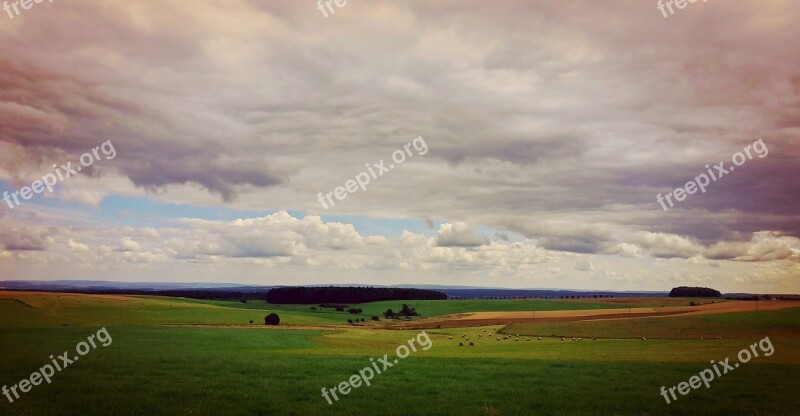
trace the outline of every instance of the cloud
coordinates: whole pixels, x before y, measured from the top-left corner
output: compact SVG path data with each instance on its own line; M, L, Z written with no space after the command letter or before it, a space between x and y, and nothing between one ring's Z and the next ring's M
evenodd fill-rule
M89 251L89 247L85 244L84 244L77 242L70 238L67 243L70 250L76 252L87 252Z
M188 219L183 221L195 229L184 238L169 240L169 247L184 258L194 258L198 256L220 256L238 258L264 258L285 256L290 257L313 250L349 250L363 245L364 241L352 225L333 222L325 223L317 216L308 216L302 219L296 219L283 210L264 217L243 219L227 222ZM374 237L368 243L380 245L382 240Z
M585 259L580 259L576 261L575 266L575 270L582 271L593 271L594 267L593 263Z
M120 247L117 251L126 252L142 252L143 250L142 246L138 242L134 241L131 237L123 237L120 241Z
M640 257L643 251L642 248L636 245L627 243L620 243L615 246L606 252L609 254L615 254L628 257Z
M633 242L646 249L652 256L664 258L671 258L675 257L684 258L689 258L703 252L703 246L691 238L677 235L662 233L644 232L640 232L633 235L631 239Z
M48 229L39 226L14 224L11 219L6 218L4 219L0 218L0 245L7 251L45 251L49 245L49 238L56 234L55 229Z
M464 223L457 223L453 224L442 224L438 232L437 245L441 247L476 247L488 244L489 240L485 237L474 233L468 225Z
M744 242L719 242L706 250L705 256L710 259L726 259L730 260L754 262L792 259L796 259L798 250L800 247L800 239L792 236L783 235L779 232L771 232L762 232L754 233L750 241Z
M657 278L702 279L712 275L719 283L759 281L749 273L770 265L769 276L790 276L795 272L800 228L795 195L800 194L800 152L796 145L800 115L800 54L794 44L800 36L800 8L787 1L737 2L735 7L708 3L667 20L651 5L620 0L544 2L400 2L380 0L354 4L321 25L318 10L298 2L247 2L229 8L210 1L168 4L150 0L124 3L100 0L91 4L72 2L39 11L0 35L0 185L12 192L109 139L115 144L118 157L98 163L62 184L56 192L0 215L0 243L21 271L48 274L25 265L72 255L69 239L93 249L82 253L113 270L118 261L136 261L128 267L170 267L168 275L200 276L199 263L231 278L273 267L290 276L321 276L320 269L382 270L373 281L384 283L405 272L425 272L442 281L514 277L513 283L534 284L553 277L551 268L617 272L615 286L666 267ZM407 162L324 213L314 196L331 190L421 134L431 152ZM664 213L655 195L671 191L759 138L769 146L769 157L752 160ZM166 204L188 218L175 225L172 211L106 218L110 200L120 196ZM357 232L365 222L387 219L424 220L429 230L439 220L437 235L382 225L372 236ZM211 220L196 209L240 213L241 221ZM795 288L770 277L763 283ZM154 268L140 278L163 276ZM564 284L596 283L567 279ZM144 227L125 231L130 222ZM492 240L472 230L486 230Z

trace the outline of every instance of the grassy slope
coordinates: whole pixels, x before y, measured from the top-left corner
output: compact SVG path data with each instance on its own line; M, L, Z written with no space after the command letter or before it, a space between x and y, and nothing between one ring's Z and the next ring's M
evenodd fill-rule
M283 323L294 325L316 325L342 323L342 314L329 312L313 313L275 309L256 309L239 307L239 302L228 302L220 304L204 303L190 300L149 297L111 297L70 295L6 293L0 294L0 327L61 326L101 326L109 324L124 325L202 324L246 324L251 320L263 324L264 316L272 311L279 312Z
M123 325L206 324L246 324L251 320L261 324L265 315L273 311L280 315L282 324L295 325L318 325L345 324L349 318L364 318L369 320L372 315L381 316L385 310L391 308L399 310L403 302L379 302L356 305L364 310L363 314L354 315L327 309L311 310L312 305L275 305L260 301L253 301L248 303L139 296L105 296L16 292L0 292L0 314L8 318L0 320L0 326L49 326L65 324L69 326L114 324ZM488 311L545 310L621 308L626 306L589 302L554 301L544 300L520 302L508 300L469 300L465 301L408 301L423 316L433 316L463 312Z
M798 324L800 320L800 307L780 311L746 312L682 317L654 318L644 318L625 320L606 320L590 321L529 323L509 325L505 332L532 335L574 337L653 338L690 339L722 337L726 338L747 336L752 337L761 335L794 334L800 335Z

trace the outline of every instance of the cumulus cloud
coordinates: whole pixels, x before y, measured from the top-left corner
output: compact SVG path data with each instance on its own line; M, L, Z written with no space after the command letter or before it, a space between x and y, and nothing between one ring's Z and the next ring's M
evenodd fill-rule
M612 254L617 254L622 256L633 257L640 257L643 251L642 248L634 244L625 243L621 243L612 247L607 253Z
M472 230L467 224L461 222L453 224L442 224L438 232L437 245L443 247L475 247L487 244L490 241L486 237L476 234Z
M70 250L76 252L87 252L89 251L89 247L85 244L77 242L70 238L67 243Z
M753 262L792 259L797 257L798 248L800 248L800 239L792 236L783 235L779 232L774 232L766 231L754 233L750 241L744 242L720 242L708 248L705 253L705 256L711 259L724 259Z
M14 224L11 219L0 219L0 245L7 251L45 251L49 245L50 238L58 232L54 229L50 229L39 226Z
M221 256L238 258L294 256L313 250L349 250L364 244L364 240L352 225L333 222L324 223L319 216L308 216L302 219L296 219L283 210L264 217L242 219L228 222L188 219L183 221L194 229L183 238L169 240L169 247L182 257L187 258L199 256ZM379 236L368 241L374 245L380 245L382 240Z

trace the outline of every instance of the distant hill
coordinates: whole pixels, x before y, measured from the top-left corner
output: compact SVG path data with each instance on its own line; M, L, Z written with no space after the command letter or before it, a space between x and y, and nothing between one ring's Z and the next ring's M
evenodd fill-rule
M618 297L666 297L668 292L626 292L604 291L583 291L551 289L484 289L474 288L472 289L437 289L452 298L486 299L491 298L544 298L555 299L564 297L569 298Z
M183 297L202 299L265 299L266 293L276 287L293 287L285 285L247 285L231 283L188 283L166 282L127 282L70 280L48 281L16 281L0 281L0 290L35 291L74 293L152 295ZM369 284L312 284L304 287L346 287L351 286L417 289L430 290L443 293L451 299L538 298L556 299L561 298L626 297L664 297L669 295L667 291L603 291L552 289L517 289L481 287L437 285L401 285L385 286ZM751 298L755 296L768 296L763 294L734 293L723 296L737 298ZM797 298L798 294L768 295L778 298Z

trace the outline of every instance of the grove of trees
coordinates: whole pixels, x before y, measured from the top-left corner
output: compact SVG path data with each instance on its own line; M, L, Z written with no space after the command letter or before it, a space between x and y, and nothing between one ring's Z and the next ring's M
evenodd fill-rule
M404 316L406 317L417 316L419 315L414 308L410 307L406 304L403 304L401 310L398 312L394 312L391 308L384 312L384 316L388 318Z
M706 298L713 297L721 297L721 293L718 291L710 288L702 287L692 287L681 286L672 289L669 294L669 297L702 297Z
M284 287L271 289L266 295L267 302L274 304L315 304L328 303L353 304L392 300L442 300L447 299L447 295L437 291L417 289L397 288L353 287Z

